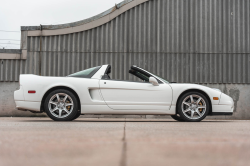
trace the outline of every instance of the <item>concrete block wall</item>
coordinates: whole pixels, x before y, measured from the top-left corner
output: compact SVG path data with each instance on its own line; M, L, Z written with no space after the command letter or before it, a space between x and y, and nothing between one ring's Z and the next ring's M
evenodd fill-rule
M14 91L18 89L19 89L19 83L17 82L0 82L0 117L21 117L46 116L45 114L38 114L32 113L28 111L20 111L16 109L16 106L14 100Z

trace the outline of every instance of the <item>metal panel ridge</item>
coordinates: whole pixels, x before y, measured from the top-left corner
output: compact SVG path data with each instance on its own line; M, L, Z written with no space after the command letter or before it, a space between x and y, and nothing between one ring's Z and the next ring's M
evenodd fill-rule
M80 21L66 24L54 25L31 26L22 26L21 29L23 31L28 31L28 36L42 36L59 35L73 33L79 32L95 28L96 27L100 26L112 20L121 14L138 5L147 1L149 0L127 0L122 2L110 9L100 14L90 18Z

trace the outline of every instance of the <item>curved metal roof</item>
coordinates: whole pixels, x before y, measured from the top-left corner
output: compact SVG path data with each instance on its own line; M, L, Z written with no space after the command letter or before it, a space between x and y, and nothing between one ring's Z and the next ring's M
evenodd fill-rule
M118 16L124 12L138 5L147 1L149 0L125 0L111 8L97 15L90 18L75 22L63 24L53 25L30 26L21 26L21 31L45 31L42 35L56 35L72 33L86 30L91 29L106 23ZM28 36L38 36L42 34L39 32L34 32L32 33L28 33ZM61 29L67 29L63 31L57 31L57 32L54 30L58 30ZM47 32L51 32L48 30L53 30L52 33L46 33L47 29ZM74 29L75 27L79 27L75 29L77 30L72 30L72 28ZM86 25L85 27L82 25Z

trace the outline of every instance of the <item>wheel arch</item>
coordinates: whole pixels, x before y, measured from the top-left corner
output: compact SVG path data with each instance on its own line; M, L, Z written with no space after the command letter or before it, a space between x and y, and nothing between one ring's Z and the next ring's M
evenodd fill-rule
M53 87L46 91L46 92L43 96L40 108L41 112L44 112L44 107L43 109L44 103L46 98L49 94L50 93L55 90L59 89L63 89L68 90L73 93L76 97L78 102L78 106L79 110L81 110L81 106L80 99L78 95L72 88L65 86L55 86L57 87Z
M180 99L185 93L192 92L197 92L202 93L206 98L207 96L208 102L209 100L210 109L208 113L208 115L211 115L212 113L212 105L211 100L208 94L205 92L199 89L190 89L183 91L179 96L177 100L177 103L176 103L178 106L179 101L180 103ZM177 112L177 106L176 107L176 114Z

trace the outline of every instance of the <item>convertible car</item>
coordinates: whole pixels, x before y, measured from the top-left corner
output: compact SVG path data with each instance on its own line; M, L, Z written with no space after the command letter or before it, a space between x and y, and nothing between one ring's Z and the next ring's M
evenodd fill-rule
M26 74L20 76L20 89L14 92L14 98L18 110L28 110L32 112L45 112L52 119L56 121L70 121L76 119L82 114L110 114L115 115L119 114L126 115L134 115L138 114L149 115L171 115L172 118L178 121L197 122L202 120L208 115L233 115L234 103L232 98L218 90L196 84L172 83L135 65L131 66L129 73L141 81L133 81L115 80L110 77L111 69L111 65L103 65L81 71L70 75L66 77L49 77Z

